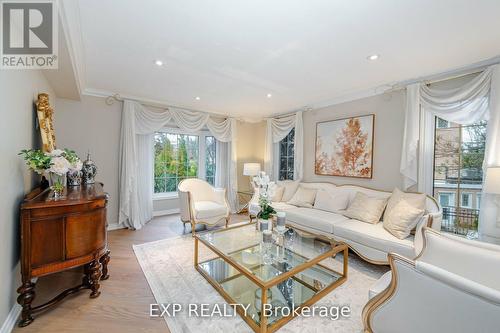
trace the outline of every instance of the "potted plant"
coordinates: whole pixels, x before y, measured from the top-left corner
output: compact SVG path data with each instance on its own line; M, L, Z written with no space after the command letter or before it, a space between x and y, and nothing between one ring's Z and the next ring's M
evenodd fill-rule
M260 175L254 177L254 182L259 192L259 201L260 211L257 215L258 220L259 218L258 224L268 226L272 225L272 220L271 222L272 215L276 213L274 209L271 205L271 200L274 195L275 183L270 181L269 176L265 174L266 173L262 171Z
M20 151L19 155L22 155L29 169L30 169L41 175L44 175L49 180L49 184L54 193L54 197L58 198L62 196L66 182L67 173L72 169L81 169L81 162L74 152L66 149L64 150L56 149L48 153L43 152L40 150L27 149Z

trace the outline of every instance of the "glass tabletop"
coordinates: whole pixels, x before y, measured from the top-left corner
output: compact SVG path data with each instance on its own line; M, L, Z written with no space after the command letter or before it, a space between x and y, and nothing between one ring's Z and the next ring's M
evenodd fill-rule
M255 223L240 227L236 227L221 231L208 232L197 236L201 241L212 246L262 281L265 282L272 280L280 275L293 269L302 264L310 261L332 250L332 245L328 242L319 240L317 236L312 234L287 227L283 233L273 232L273 239L272 243L268 244L262 242L262 232L256 230Z

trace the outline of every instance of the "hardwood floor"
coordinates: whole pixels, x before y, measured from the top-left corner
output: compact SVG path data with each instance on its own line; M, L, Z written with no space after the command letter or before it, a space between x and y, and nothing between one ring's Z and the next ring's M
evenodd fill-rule
M178 214L155 218L142 229L137 231L123 229L108 232L108 242L111 252L111 260L109 264L110 279L101 283L101 295L95 299L89 299L90 291L85 291L69 297L57 306L35 316L35 321L29 326L22 328L16 327L13 332L19 333L44 332L170 332L163 318L149 318L149 305L156 302L133 252L132 245L178 236L191 231L189 224L184 231ZM42 303L67 288L80 282L83 274L81 269L75 269L41 278L37 281L35 305ZM248 220L247 215L233 215L230 222L235 223Z

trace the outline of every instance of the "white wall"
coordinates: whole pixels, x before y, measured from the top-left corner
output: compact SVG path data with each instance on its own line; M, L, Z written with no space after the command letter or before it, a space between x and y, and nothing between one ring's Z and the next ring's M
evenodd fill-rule
M399 171L403 134L405 95L404 90L391 93L370 97L310 111L304 112L304 180L308 182L317 181L324 181L339 184L353 184L391 191L396 187L402 187L402 178ZM364 179L315 175L314 169L315 155L316 123L322 121L339 119L347 117L357 116L375 113L374 149L373 174L373 179Z
M92 160L96 163L97 169L96 180L104 183L104 189L110 196L107 213L108 223L111 226L118 224L118 209L119 143L122 103L117 102L110 106L106 105L103 98L87 96L82 96L81 101L58 98L55 104L55 125L57 148L72 148L84 160L90 150Z
M21 157L17 155L21 149L40 148L40 133L35 127L36 120L34 103L37 98L38 93L44 92L49 93L52 103L54 102L54 92L41 72L32 70L1 70L0 75L0 113L1 117L0 126L1 139L0 144L1 149L0 168L0 183L2 187L0 194L0 242L2 250L0 257L0 279L1 283L0 296L0 327L5 320L9 312L15 303L17 295L16 290L20 283L19 260L20 251L19 218L19 206L25 194L30 191L40 179L32 172L28 171Z

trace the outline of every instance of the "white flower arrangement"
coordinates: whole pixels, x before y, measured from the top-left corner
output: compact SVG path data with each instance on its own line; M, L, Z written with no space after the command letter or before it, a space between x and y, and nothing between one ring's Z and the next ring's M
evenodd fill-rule
M271 200L275 193L275 189L276 185L275 182L270 181L270 177L264 173L266 172L261 172L260 175L253 177L254 184L255 184L259 191L259 205L261 208L261 210L257 216L263 219L269 219L270 215L275 213L275 211L271 205Z

